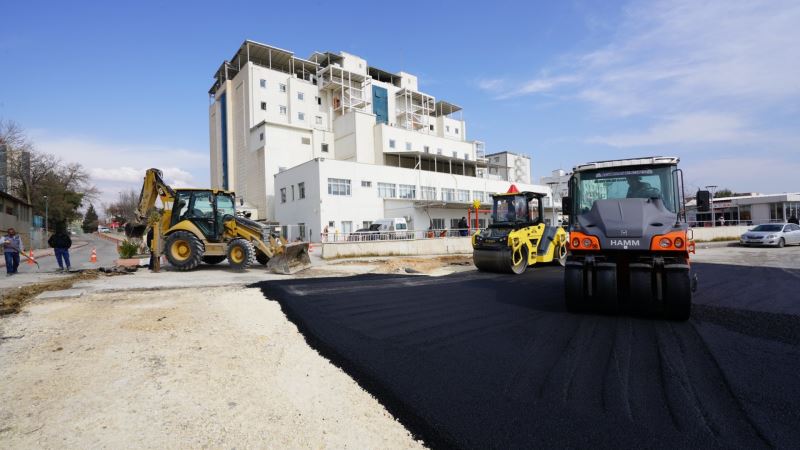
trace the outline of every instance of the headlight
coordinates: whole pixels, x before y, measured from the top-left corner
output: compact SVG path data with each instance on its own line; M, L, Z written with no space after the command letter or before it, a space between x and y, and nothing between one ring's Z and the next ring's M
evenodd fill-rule
M676 238L674 242L674 246L677 248L682 248L684 244L684 242L682 238L678 237L679 238Z
M576 248L580 246L580 240L578 238L574 238L572 241L572 247L574 247Z
M587 238L586 237L583 241L583 246L587 248L590 248L591 246L591 240Z
M771 235L766 236L766 239L773 239L777 237L777 236L773 234L769 234Z
M669 238L662 238L659 242L659 246L663 248L668 248L671 244L671 242Z

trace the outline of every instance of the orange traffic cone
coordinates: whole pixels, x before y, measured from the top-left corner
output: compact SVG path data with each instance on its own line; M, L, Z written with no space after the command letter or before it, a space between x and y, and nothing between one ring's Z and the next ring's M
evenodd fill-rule
M90 262L92 263L96 263L97 261L97 259L96 248L93 248L91 253Z
M29 250L29 257L27 261L27 264L30 265L34 265L34 255L32 250Z
M312 253L313 251L313 243L311 242L309 242L309 250L308 248L309 253Z

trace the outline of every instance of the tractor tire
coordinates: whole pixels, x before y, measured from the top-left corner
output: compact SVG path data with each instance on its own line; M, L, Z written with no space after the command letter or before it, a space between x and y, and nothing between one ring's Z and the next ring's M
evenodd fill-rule
M664 313L667 319L678 321L685 321L689 319L691 312L692 290L692 282L688 269L671 270L667 268L664 278Z
M252 243L243 238L235 238L228 245L227 258L231 267L236 270L246 270L255 261L255 249Z
M179 271L187 271L195 269L201 263L204 251L204 247L201 241L192 233L185 231L176 231L165 238L165 253L169 263Z
M579 262L567 262L564 279L565 297L565 305L568 312L575 313L579 313L585 311L586 307L584 279L584 273L583 265Z
M220 263L226 259L226 255L208 255L202 257L202 261L207 264L211 265L215 265Z
M256 251L255 258L258 263L262 265L266 265L269 261L270 258L267 255L260 251L256 249Z

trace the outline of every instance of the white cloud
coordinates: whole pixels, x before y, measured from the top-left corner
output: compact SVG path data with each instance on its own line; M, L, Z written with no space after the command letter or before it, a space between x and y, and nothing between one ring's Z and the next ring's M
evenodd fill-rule
M734 115L706 113L696 113L669 117L665 120L642 132L623 133L589 138L587 143L599 143L616 147L635 147L669 145L679 145L705 143L721 143L735 141L739 143L747 140L751 140L756 136L751 132L746 130L746 124L739 118Z

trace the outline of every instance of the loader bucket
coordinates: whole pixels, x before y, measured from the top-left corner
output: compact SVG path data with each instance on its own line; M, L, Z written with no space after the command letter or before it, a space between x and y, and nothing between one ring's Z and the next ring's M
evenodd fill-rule
M131 238L140 238L143 236L147 226L146 224L142 224L126 223L124 228L126 237Z
M308 251L309 245L307 242L299 242L281 246L281 250L274 255L267 263L267 269L275 273L282 274L292 274L307 268L311 265L310 259Z

